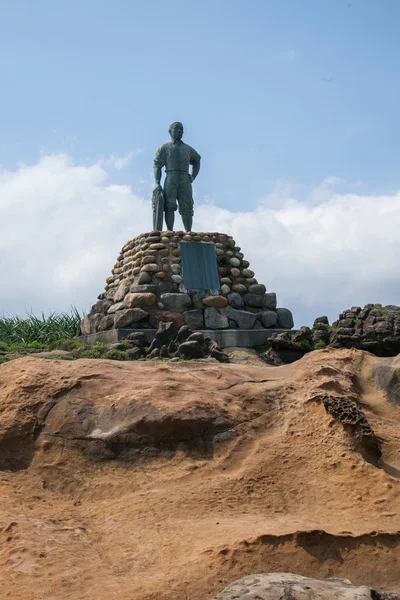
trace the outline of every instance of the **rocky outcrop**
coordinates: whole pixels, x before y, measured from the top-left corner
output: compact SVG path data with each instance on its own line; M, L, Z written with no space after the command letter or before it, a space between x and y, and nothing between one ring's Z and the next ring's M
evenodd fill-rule
M386 357L395 356L400 353L400 306L375 304L368 304L363 307L353 307L342 312L336 321L330 325L327 316L322 316L315 319L312 329L303 325L297 332L285 332L272 335L268 342L270 348L265 355L266 360L272 364L280 364L301 358L305 354L313 350L329 347L338 348L354 348L368 351L378 356ZM277 309L279 324L279 314L284 314L285 309ZM284 323L288 325L290 321Z
M245 577L232 583L220 594L213 600L332 600L400 600L400 594L379 592L365 586L354 586L348 579L316 579L288 573L273 573L267 574L263 573Z
M159 322L168 320L162 315L174 315L175 324L185 323L194 329L227 329L278 328L289 329L293 328L293 318L289 309L277 308L276 293L267 293L265 285L259 283L239 247L231 236L221 233L153 231L138 236L126 244L122 249L111 275L106 281L105 291L101 294L88 315L82 320L81 331L83 335L95 333L111 329L128 328L134 329L157 328ZM185 287L180 246L180 242L199 242L214 244L216 265L218 270L220 290L206 293L188 293Z

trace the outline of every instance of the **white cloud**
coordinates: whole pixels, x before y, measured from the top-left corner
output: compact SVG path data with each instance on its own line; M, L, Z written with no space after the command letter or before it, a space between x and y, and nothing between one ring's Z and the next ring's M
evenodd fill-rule
M111 154L108 158L104 160L102 164L107 167L109 166L113 167L118 170L121 170L127 167L134 157L142 153L144 149L137 148L139 149L132 150L123 155Z
M335 185L345 186L343 182L327 178L302 202L294 198L291 186L279 185L272 202L263 202L252 212L232 212L213 204L196 203L195 225L197 230L223 231L232 234L248 259L259 281L265 283L268 289L277 293L279 305L288 307L294 312L297 325L310 324L315 317L325 313L334 319L340 311L350 306L374 302L399 304L400 284L398 261L400 254L400 193L372 196L334 192ZM19 314L31 308L37 312L68 309L71 304L87 310L101 291L122 246L135 235L151 229L151 203L134 194L129 187L110 183L105 165L100 163L87 166L74 165L67 155L42 157L38 164L0 173L0 313ZM316 189L325 192L318 198Z

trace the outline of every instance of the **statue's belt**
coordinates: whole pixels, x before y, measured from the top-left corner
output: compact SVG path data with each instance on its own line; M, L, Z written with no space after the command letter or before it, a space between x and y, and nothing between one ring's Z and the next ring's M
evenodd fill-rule
M176 173L180 174L189 175L188 171L179 170L173 169L166 169L166 173Z

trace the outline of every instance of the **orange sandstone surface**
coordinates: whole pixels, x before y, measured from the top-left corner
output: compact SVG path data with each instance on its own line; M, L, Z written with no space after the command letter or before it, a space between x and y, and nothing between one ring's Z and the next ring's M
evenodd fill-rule
M57 361L30 357L0 365L0 597L27 600L80 599L95 600L210 600L234 580L254 572L290 572L313 577L343 577L375 589L400 590L400 359L380 359L359 350L323 350L312 352L294 364L272 368L237 352L231 364L192 362L125 362L97 360Z

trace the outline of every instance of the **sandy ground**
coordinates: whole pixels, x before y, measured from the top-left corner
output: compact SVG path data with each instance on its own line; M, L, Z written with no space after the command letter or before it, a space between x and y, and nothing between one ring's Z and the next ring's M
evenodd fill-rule
M355 350L319 350L290 365L272 368L238 352L233 364L177 363L120 363L104 360L52 361L31 357L0 365L0 571L1 597L25 600L75 599L96 600L210 600L233 580L252 573L286 571L312 577L344 577L375 589L400 590L400 407L397 391L400 360L389 361ZM353 428L328 412L320 399L326 395L350 400L366 417L382 449L381 458L364 447Z

